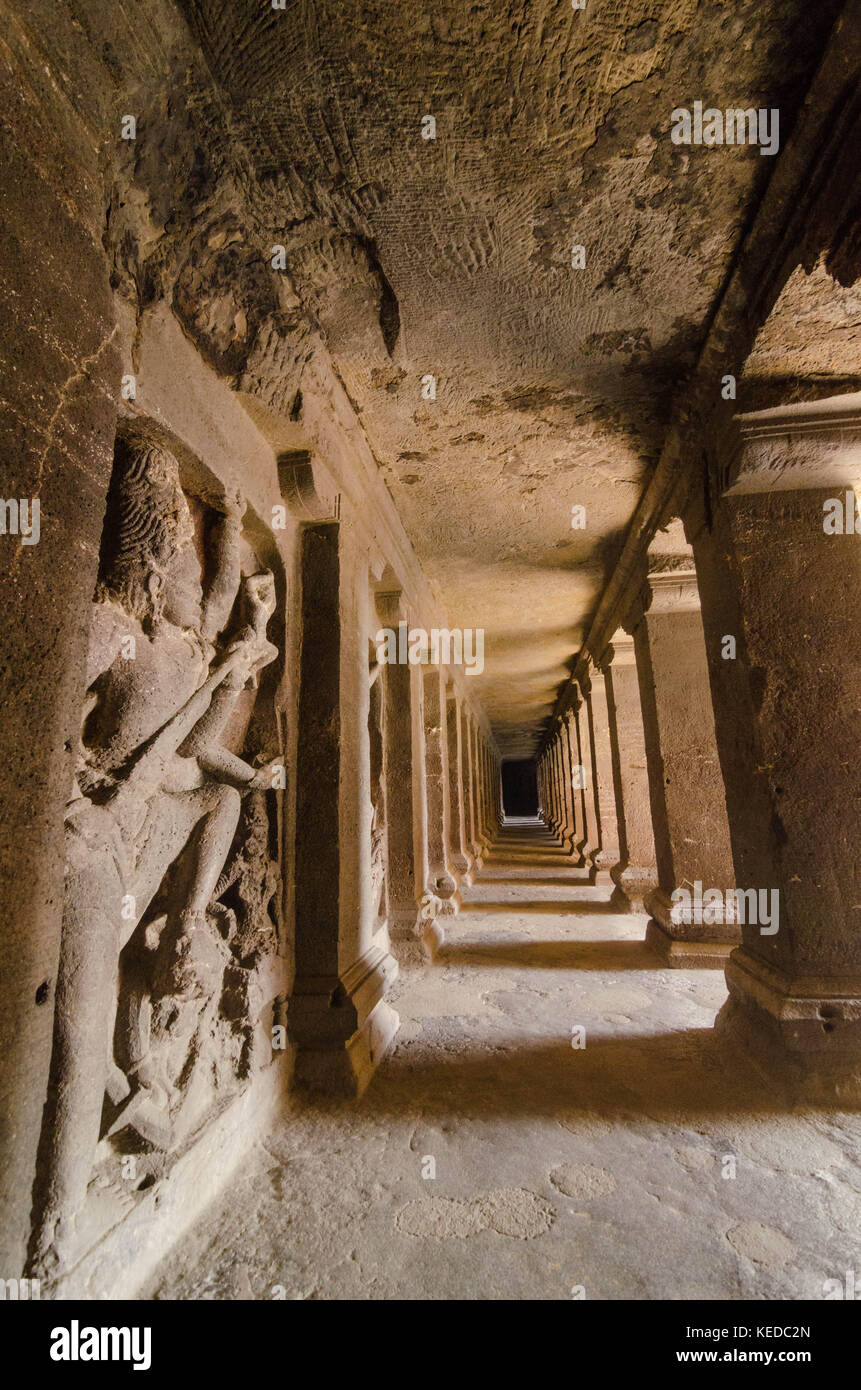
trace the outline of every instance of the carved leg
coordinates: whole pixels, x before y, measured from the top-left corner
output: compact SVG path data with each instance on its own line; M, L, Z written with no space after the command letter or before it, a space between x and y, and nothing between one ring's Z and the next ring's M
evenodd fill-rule
M224 785L215 785L190 795L207 795L213 806L205 817L194 851L194 865L188 902L180 917L183 932L186 933L205 920L207 906L212 896L227 857L235 834L241 807L241 795L237 789Z
M118 892L114 911L81 907L80 900L67 903L63 927L63 941L57 987L50 1090L41 1143L45 1154L45 1183L37 1201L40 1208L31 1255L34 1276L49 1278L68 1256L76 1217L84 1203L99 1133L107 1075L112 1013L108 1003L115 997L120 923ZM91 884L94 896L105 890L103 882Z
M186 902L174 914L184 931L186 921L192 926L204 920L206 909L225 863L236 829L241 803L241 795L235 788L212 782L203 787L178 794L162 795L153 800L141 837L144 843L138 864L135 881L136 922L140 921L160 886L167 870L189 842L196 826L201 828L191 851L191 868Z

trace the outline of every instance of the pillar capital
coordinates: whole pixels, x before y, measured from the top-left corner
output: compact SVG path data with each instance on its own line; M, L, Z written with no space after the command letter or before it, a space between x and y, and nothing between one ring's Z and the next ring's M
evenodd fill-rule
M600 657L598 664L605 673L610 669L618 669L624 666L636 666L636 656L633 635L620 626L612 635Z
M379 622L387 627L395 627L401 623L409 624L409 608L402 590L393 588L386 590L377 590L374 596L374 605Z
M648 575L638 598L643 612L664 613L699 611L700 603L696 571L691 556L656 556L650 561Z
M861 480L861 391L812 402L790 404L734 416L738 440L724 471L724 496L777 491L801 490L832 486L850 488Z

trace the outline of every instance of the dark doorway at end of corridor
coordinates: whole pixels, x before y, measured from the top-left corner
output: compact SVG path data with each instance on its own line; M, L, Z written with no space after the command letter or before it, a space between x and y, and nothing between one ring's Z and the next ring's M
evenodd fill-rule
M503 807L507 816L536 816L539 810L536 771L536 764L531 760L503 761L502 768Z

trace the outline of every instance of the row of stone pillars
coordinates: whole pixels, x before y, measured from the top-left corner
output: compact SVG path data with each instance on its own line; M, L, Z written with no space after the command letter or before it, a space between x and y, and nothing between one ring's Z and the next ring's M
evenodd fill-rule
M716 465L710 505L697 498L650 546L640 589L604 649L583 659L539 759L540 798L547 822L594 882L614 881L617 901L651 914L646 937L669 965L725 965L730 996L717 1026L748 1043L753 1054L776 1064L796 1095L845 1099L861 1093L861 887L857 852L861 782L858 738L861 641L856 609L861 575L861 522L853 489L861 456L861 395L737 416L736 443ZM844 523L834 526L838 500Z
M549 823L578 863L587 866L593 883L614 883L617 904L651 914L646 937L670 965L721 965L740 936L726 894L735 888L726 805L712 713L707 659L694 563L679 529L650 558L645 583L621 625L596 661L590 659L569 695L570 705L557 719L553 738L540 759L542 798ZM698 886L711 891L706 913L698 910Z
M483 721L464 693L464 674L432 661L380 660L375 635L382 629L396 633L398 653L407 653L411 614L404 592L385 577L378 579L348 521L329 520L304 526L302 537L302 634L299 683L295 893L295 981L287 1006L288 1031L296 1050L296 1082L332 1092L362 1090L399 1023L386 998L398 965L435 952L444 938L444 919L459 911L461 890L497 833L502 816L499 754Z
M460 885L471 883L472 869L481 867L484 855L498 831L502 817L500 761L495 745L443 666L418 667L414 687L411 757L418 774L411 777L416 828L413 863L403 862L400 876L391 880L393 922L398 927L393 938L408 944L418 936L432 954L443 940L443 918L456 914L460 906Z

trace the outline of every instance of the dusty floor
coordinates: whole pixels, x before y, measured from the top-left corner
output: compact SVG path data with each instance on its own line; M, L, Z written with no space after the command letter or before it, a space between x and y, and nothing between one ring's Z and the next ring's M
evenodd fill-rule
M571 1299L580 1285L590 1299L823 1298L823 1282L858 1266L861 1222L860 1117L777 1111L767 1086L709 1031L726 993L722 971L661 970L642 942L646 918L614 913L607 890L588 887L543 838L538 848L520 842L544 833L515 826L480 878L434 965L402 975L397 988L402 1032L362 1101L352 1106L302 1104L230 1182L222 1197L165 1262L142 1296L163 1299ZM585 1028L585 1048L571 1044L577 1028Z

